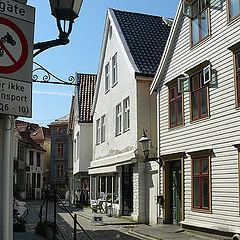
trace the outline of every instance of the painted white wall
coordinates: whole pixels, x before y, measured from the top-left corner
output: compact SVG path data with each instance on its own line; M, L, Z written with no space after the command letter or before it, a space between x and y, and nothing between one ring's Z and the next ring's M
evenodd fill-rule
M136 96L136 81L134 75L134 71L126 54L124 47L121 42L115 25L111 21L110 25L112 26L112 38L107 37L107 44L103 66L102 74L100 77L100 81L101 81L94 115L93 130L93 162L91 163L91 167L96 166L94 162L98 160L98 164L105 166L106 162L110 164L117 160L114 158L121 154L130 152L130 158L134 156L133 152L137 147L137 127L136 129L137 119L131 116L136 116L137 112L136 103L137 103ZM119 103L123 104L123 100L127 98L128 96L130 100L130 114L131 118L130 125L130 130L115 137L116 125L116 107ZM105 94L105 67L108 62L110 63L110 73L112 72L112 58L117 52L118 68L118 83L114 86L112 86L112 75L110 74L110 91ZM105 125L106 129L105 136L105 142L104 142L96 146L96 121L104 115L106 116ZM109 157L109 161L101 162L100 161Z
M189 154L184 160L185 202L185 222L192 225L210 228L225 231L240 232L239 202L238 153L237 149L232 145L240 142L239 138L240 128L239 120L240 112L235 106L234 74L233 57L232 53L228 48L239 41L239 35L240 19L227 23L226 1L221 1L213 0L210 7L211 17L211 36L197 46L190 48L189 18L181 17L180 24L174 44L175 48L171 50L171 56L168 60L160 86L158 95L159 101L159 117L160 139L159 146L161 155L169 154L183 151L188 152L212 148L214 153L211 157L212 199L212 213L209 214L191 211L191 163ZM217 71L217 86L209 88L210 104L210 118L196 122L190 122L190 110L189 93L184 93L184 116L185 126L171 130L168 129L168 89L165 84L169 82L181 74L205 60L210 60L213 69Z

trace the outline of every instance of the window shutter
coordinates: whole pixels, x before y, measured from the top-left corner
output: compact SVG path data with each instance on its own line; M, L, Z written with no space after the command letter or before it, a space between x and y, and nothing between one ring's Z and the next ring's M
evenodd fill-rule
M178 93L189 92L190 90L190 79L187 75L187 77L182 77L178 78L178 90L177 88Z
M192 18L192 7L191 3L187 2L187 0L184 0L183 3L183 7L182 11L183 15L189 18Z
M212 69L211 65L209 65L203 69L203 76L204 84L206 84L210 82L211 82L212 78Z

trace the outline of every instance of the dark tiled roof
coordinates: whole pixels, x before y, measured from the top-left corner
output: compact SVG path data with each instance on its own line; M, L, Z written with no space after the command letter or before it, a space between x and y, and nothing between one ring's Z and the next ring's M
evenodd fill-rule
M30 136L31 136L32 139L36 141L37 140L45 140L49 139L47 140L51 139L50 129L49 128L41 127L39 128L33 132L32 132Z
M82 123L92 123L93 120L91 114L91 109L92 107L94 94L97 76L96 74L85 74L77 73L77 80L79 84L78 89L78 93L79 121Z
M157 69L168 37L171 27L164 21L162 17L143 14L123 11L113 9L115 15L128 46L135 62L141 74L146 75L155 75Z

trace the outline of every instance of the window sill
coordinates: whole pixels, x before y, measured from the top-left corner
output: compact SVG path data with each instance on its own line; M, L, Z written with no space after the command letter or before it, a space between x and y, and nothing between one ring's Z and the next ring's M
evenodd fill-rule
M194 44L190 43L190 50L193 50L202 44L209 40L209 37L210 39L212 35L210 34L208 35L199 41Z
M120 133L118 133L114 136L117 137L121 135L121 131Z
M118 83L118 81L112 84L112 88L116 86Z
M193 208L192 209L191 208L192 212L197 212L201 213L212 214L212 210L203 209L199 209Z
M231 19L228 15L227 27L228 26L240 19L240 14L237 15L232 18Z
M130 128L126 129L122 132L124 133L128 132L130 129Z
M182 127L186 124L182 123L183 124L172 127L169 127L168 130L171 131Z
M105 95L106 94L111 90L109 89L105 91Z
M191 118L190 123L195 123L200 121L205 120L210 118L210 115L203 117L193 120Z

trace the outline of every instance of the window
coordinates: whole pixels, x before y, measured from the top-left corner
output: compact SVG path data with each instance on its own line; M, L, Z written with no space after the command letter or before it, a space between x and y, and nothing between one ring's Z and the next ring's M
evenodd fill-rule
M210 208L210 198L209 194L210 190L209 188L210 184L209 163L209 157L204 157L200 158L193 158L192 161L192 181L193 185L192 194L193 198L192 199L192 203L193 209L198 209L209 210Z
M109 90L110 86L110 69L109 62L105 67L105 92L107 92Z
M178 93L177 88L177 83L169 88L169 115L170 127L175 127L183 124L183 112L182 97L182 93Z
M203 84L203 73L202 71L198 73L192 76L191 76L190 80L191 86L191 118L192 120L196 120L207 116L209 115L208 100L208 88L207 86Z
M116 108L116 135L117 135L121 134L121 130L122 114L121 103L117 105Z
M64 165L62 164L57 164L56 167L56 177L64 177Z
M37 167L40 167L41 165L41 157L40 153L37 153Z
M96 122L96 144L99 144L100 143L100 139L101 135L100 134L101 130L100 125L100 120L99 118Z
M228 4L229 18L231 20L237 16L239 16L240 14L240 0L228 0Z
M18 146L18 158L20 161L24 161L24 147L22 146Z
M117 54L115 54L112 59L112 85L116 84L118 81L118 76L117 61Z
M240 107L240 52L237 52L235 55L235 64L236 80L236 93L237 103L237 107Z
M105 140L105 116L104 114L101 118L101 142L104 142Z
M192 2L191 7L192 11L191 28L191 44L193 45L197 43L209 35L209 10L208 6L207 1L201 0L196 0Z
M57 147L57 156L63 156L64 154L64 143L62 142L58 142L56 143Z
M126 131L130 129L130 104L129 97L127 98L123 101L123 131Z
M34 164L33 151L30 151L29 154L29 165L33 166Z
M37 188L41 188L41 174L39 173L37 173Z

